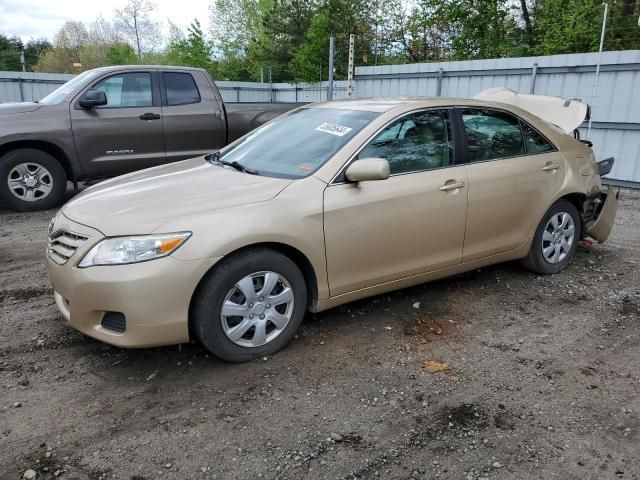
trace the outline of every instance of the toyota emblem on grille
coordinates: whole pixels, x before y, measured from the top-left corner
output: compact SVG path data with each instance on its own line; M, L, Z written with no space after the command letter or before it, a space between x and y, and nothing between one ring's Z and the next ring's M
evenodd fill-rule
M48 233L51 234L55 224L56 220L55 216L54 218L51 219L48 225Z

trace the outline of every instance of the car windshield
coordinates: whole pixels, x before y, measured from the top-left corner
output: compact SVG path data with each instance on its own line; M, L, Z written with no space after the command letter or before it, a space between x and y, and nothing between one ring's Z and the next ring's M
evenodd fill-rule
M354 136L359 131L380 114L374 112L324 108L306 108L291 112L268 123L221 150L219 158L225 162L236 162L246 168L262 175L284 178L303 178L315 172Z
M88 70L73 78L40 100L39 103L47 105L55 105L61 103L72 92L89 77L93 75L95 71Z

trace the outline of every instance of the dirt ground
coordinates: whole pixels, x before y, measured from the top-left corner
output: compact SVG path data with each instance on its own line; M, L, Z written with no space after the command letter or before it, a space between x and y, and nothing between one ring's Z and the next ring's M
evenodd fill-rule
M0 211L0 479L19 479L30 468L41 478L86 479L464 479L640 479L640 194L625 191L613 237L607 244L581 247L573 264L560 275L545 277L528 274L516 264L505 264L358 302L317 315L308 315L295 341L275 356L240 365L219 362L198 345L127 351L105 345L71 330L57 312L44 268L45 228L54 211L25 214ZM447 370L429 374L423 367L428 360L449 365Z

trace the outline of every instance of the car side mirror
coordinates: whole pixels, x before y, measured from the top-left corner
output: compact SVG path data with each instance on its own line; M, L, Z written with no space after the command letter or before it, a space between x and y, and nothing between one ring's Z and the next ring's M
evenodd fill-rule
M91 109L100 106L107 105L107 98L105 92L96 90L89 90L79 99L79 105L83 108L87 109Z
M352 182L383 180L388 179L390 175L390 169L388 161L386 159L378 158L367 158L354 161L347 169L345 173L345 177Z

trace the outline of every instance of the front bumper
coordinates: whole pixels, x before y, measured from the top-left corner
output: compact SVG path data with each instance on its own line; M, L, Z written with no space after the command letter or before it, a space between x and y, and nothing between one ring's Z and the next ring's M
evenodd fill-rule
M189 341L188 317L191 298L200 280L218 259L208 259L193 261L178 260L170 256L155 260L135 264L91 267L80 269L76 265L88 250L104 237L100 232L69 220L60 214L55 224L56 230L65 229L90 237L69 259L64 265L59 265L47 256L46 264L50 282L53 288L57 306L67 321L75 328L85 334L110 344L122 347L146 347L182 343ZM124 315L126 328L122 331L115 331L102 325L105 312L117 312Z

